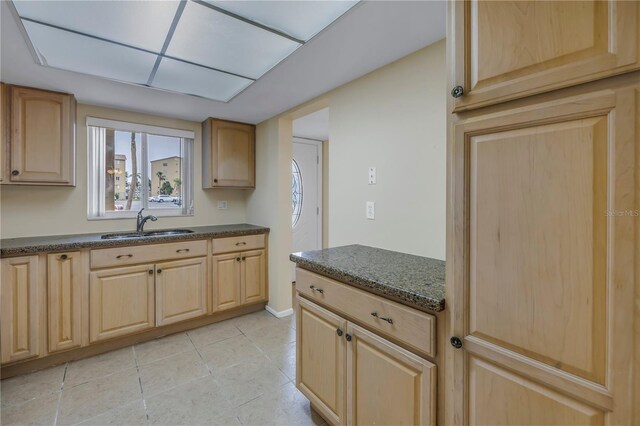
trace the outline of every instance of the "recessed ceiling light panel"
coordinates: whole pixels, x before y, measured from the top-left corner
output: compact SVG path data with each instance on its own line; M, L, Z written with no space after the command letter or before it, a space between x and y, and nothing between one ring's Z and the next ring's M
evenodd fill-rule
M80 72L116 80L140 84L145 84L154 66L157 56L146 52L103 41L74 33L31 22L25 21L24 26L34 46L44 65L65 70Z
M223 70L255 79L261 76L301 45L291 40L196 3L189 2L186 6L168 47L167 54L171 56Z
M251 84L253 80L247 79L179 61L168 58L163 58L158 68L152 85L159 88L181 93L189 94L220 101L226 102L232 98Z
M160 52L179 5L179 1L61 1L54 0L46 1L26 1L22 0L13 2L21 17L61 27L145 49Z
M248 19L278 30L300 40L307 41L355 5L358 1L299 1L227 1L205 0L208 3Z
M227 102L275 66L358 2L354 1L210 1L197 0L133 1L69 1L47 0L26 1L20 0L12 3L39 62L45 66L87 74L124 82L167 90Z

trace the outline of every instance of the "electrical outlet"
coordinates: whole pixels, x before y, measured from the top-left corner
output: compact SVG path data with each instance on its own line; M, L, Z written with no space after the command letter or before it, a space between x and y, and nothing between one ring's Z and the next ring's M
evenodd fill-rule
M217 204L217 208L222 210L226 210L228 208L228 204L227 201L218 201Z
M370 220L376 219L375 218L375 202L369 201L367 201L366 204L366 218Z
M376 183L376 167L369 167L368 172L368 184L371 185L375 185Z

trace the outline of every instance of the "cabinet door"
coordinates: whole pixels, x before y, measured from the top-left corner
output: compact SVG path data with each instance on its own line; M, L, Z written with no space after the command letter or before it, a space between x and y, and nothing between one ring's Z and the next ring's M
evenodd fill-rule
M639 401L629 391L633 385L633 346L634 286L638 286L638 206L640 158L637 127L639 121L640 91L638 80L621 78L597 92L587 86L570 92L579 94L563 98L560 92L547 102L475 116L454 125L452 160L453 234L448 244L454 251L447 255L456 261L446 275L452 284L451 329L462 345L460 350L449 348L455 419L455 424L634 424L632 409Z
M132 267L116 268L91 272L90 277L90 341L93 342L133 333L154 327L154 265L141 265Z
M48 299L48 320L49 352L73 348L81 345L82 287L83 282L82 271L82 262L80 252L68 252L70 253L50 254L47 257L48 271L47 275Z
M40 302L38 295L38 256L32 256L1 259L1 312L0 316L1 320L0 326L1 332L1 363L11 362L38 356L41 350L39 343L40 328L39 324Z
M235 307L240 305L241 299L241 253L231 253L224 255L217 255L212 257L212 282L213 310L218 311Z
M449 35L453 48L451 56L455 83L464 88L464 95L454 100L454 112L489 105L602 78L640 68L640 3L633 1L474 1L452 2L449 6L453 16L453 26Z
M206 257L190 259L156 264L156 326L169 324L204 315L207 311L207 284Z
M352 323L348 323L347 330L350 340L347 344L347 423L351 425L435 425L436 415L436 366L429 362Z
M296 386L311 402L318 411L328 420L335 425L346 424L346 398L345 394L346 376L346 343L345 338L346 320L297 295L298 304L296 314L297 325L296 354Z
M210 118L203 123L203 138L204 142L203 151L203 172L205 181L203 183L205 188L224 187L230 187L251 188L255 187L255 126L251 125L214 119Z
M242 253L241 283L241 300L243 304L264 301L266 298L266 275L265 250L257 250Z
M11 157L10 178L11 182L75 185L75 101L71 95L19 87L11 87L11 129L10 152Z
M7 157L6 153L8 146L8 128L7 124L8 118L7 86L3 83L0 82L0 183L4 182L7 177L7 172L6 165Z

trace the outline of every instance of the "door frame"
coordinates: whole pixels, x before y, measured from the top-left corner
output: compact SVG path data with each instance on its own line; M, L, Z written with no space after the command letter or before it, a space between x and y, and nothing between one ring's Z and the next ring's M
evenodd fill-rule
M323 141L309 138L293 136L292 139L292 147L294 143L306 144L315 146L317 150L317 226L317 235L320 247L317 249L322 249L324 245L323 236L323 202L323 163ZM292 160L294 159L292 148ZM293 226L291 230L293 236Z

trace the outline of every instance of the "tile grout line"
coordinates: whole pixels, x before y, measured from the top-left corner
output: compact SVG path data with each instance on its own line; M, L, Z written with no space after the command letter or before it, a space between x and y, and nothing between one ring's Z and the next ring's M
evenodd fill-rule
M145 397L143 387L141 381L140 369L139 366L137 356L135 349L135 345L131 346L133 354L135 366L137 371L139 384L141 393L143 406L145 411L145 416L147 423L147 425L150 425L150 421Z
M60 408L62 397L64 390L64 384L65 382L69 364L69 362L65 363L65 370L63 374L63 377L62 382L60 388L60 393L58 398L58 402L57 402L55 415L53 423L54 426L57 424L60 410Z
M210 376L213 376L213 373L208 364L204 359L202 356L202 355L198 349L198 347L194 344L192 339L190 335L186 331L186 335L196 352L201 360L204 364L208 371Z

